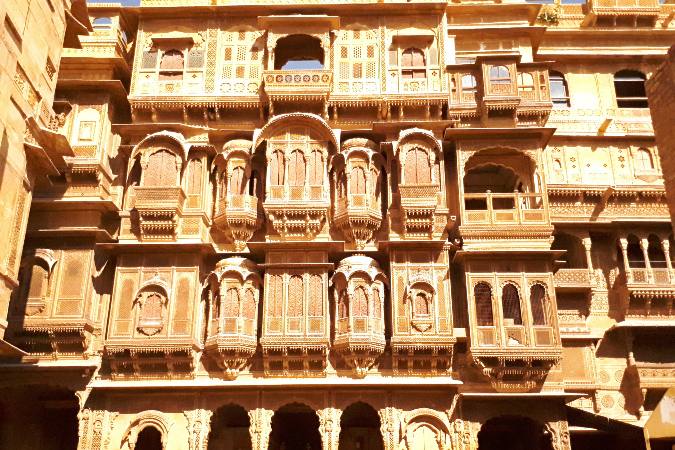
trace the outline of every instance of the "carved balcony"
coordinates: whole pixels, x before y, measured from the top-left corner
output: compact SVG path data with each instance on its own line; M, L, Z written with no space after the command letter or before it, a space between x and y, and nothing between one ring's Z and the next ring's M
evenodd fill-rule
M485 193L470 193L464 194L464 204L462 222L460 233L464 239L493 239L497 238L518 239L525 239L532 241L533 245L538 245L550 248L549 240L553 229L550 222L546 196L538 193L493 193L489 191ZM534 243L540 240L539 244Z
M181 187L146 187L138 186L134 188L135 190L135 208L138 213L139 227L141 235L143 239L163 239L175 237L178 224L178 220L183 211L186 195Z
M293 240L304 239L312 239L324 230L327 220L330 207L327 197L326 189L322 186L282 186L270 186L267 197L263 205L267 219L274 230L281 238Z
M525 121L530 117L534 118L534 122L539 126L544 126L548 118L553 106L550 91L550 85L548 75L548 66L544 63L517 64L518 76L518 95L520 98L520 102L516 111L520 121Z
M627 293L625 305L625 318L630 319L657 319L665 319L672 320L675 316L675 274L672 269L664 268L630 268L625 275Z
M451 89L449 103L449 116L462 118L464 117L475 118L479 116L477 97L477 72L472 69L473 65L469 68L461 69L450 69L450 85Z
M218 227L222 229L235 244L236 250L243 250L255 231L261 227L262 219L258 212L258 198L250 195L242 194L240 195L229 195L219 200L217 207L217 211L214 217L214 224Z
M658 17L660 6L658 0L589 0L588 5L588 15L585 22L586 24L593 25L598 22L609 21L612 23L628 20L645 21L644 25L653 25Z
M248 366L257 348L257 324L259 297L261 280L256 271L256 264L247 259L238 257L230 257L219 262L207 279L209 286L209 308L206 340L203 353L220 368L227 379L235 379L241 370Z
M341 355L357 377L361 378L365 376L383 352L386 344L384 330L384 292L387 281L384 274L375 260L363 255L349 256L341 261L331 282L335 289L336 304L335 337L333 347L337 353Z
M269 70L263 72L264 89L270 101L270 113L274 115L274 107L275 103L284 102L323 102L324 106L330 94L332 83L332 71L328 70Z
M340 198L335 202L334 219L335 226L343 231L350 241L355 243L357 249L363 249L367 242L371 240L375 231L379 229L382 223L382 214L379 201L376 197L365 194L352 194L348 196Z
M439 184L411 184L409 185L400 185L399 189L402 217L401 219L405 235L433 236L436 226L437 216L436 212L443 200ZM441 218L441 220L447 220L447 218Z

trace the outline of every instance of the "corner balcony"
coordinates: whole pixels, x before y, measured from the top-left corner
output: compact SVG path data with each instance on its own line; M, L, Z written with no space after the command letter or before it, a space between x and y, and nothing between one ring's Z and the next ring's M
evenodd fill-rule
M528 240L528 247L535 247L547 250L550 249L550 239L553 229L550 223L547 201L545 195L538 193L493 193L489 191L485 193L470 193L464 194L464 205L460 233L465 240L490 240L501 238L511 240Z
M143 239L158 239L175 238L179 218L183 211L186 195L181 187L145 187L139 186L135 188L135 208L138 212L139 226L140 232Z
M404 234L408 236L431 237L438 231L436 226L437 218L437 210L443 203L443 197L439 184L413 184L411 185L400 185L399 190L402 216L401 218ZM447 224L444 222L443 230Z
M204 354L216 363L220 369L222 369L227 379L234 379L242 369L248 365L257 348L256 327L255 320L247 319L243 317L234 317L230 318L224 318L218 326L216 334L208 336L205 342L204 349Z
M217 227L222 229L235 244L236 250L243 250L255 231L260 228L262 222L262 218L258 213L258 198L250 195L242 194L240 195L230 195L220 199L217 205L217 211L214 217L214 222Z
M375 232L379 229L382 223L382 214L379 201L376 197L365 194L351 194L346 197L340 198L335 202L334 219L335 226L342 230L348 239L356 244L356 248L359 250L363 249L367 243L371 241Z
M348 363L352 367L359 378L364 377L380 355L384 352L385 344L386 344L383 326L383 320L380 318L368 317L345 317L337 319L335 337L333 347Z

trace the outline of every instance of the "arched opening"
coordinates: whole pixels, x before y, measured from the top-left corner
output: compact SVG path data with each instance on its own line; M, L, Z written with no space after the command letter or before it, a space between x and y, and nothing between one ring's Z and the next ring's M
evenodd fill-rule
M510 84L511 82L509 71L506 66L494 66L490 68L489 76L491 84Z
M502 305L504 322L506 326L523 325L519 291L514 284L508 283L502 287Z
M148 158L147 168L143 175L143 186L154 187L172 187L177 185L178 179L178 175L177 158L175 154L167 150L159 150L152 153Z
M405 185L426 184L431 184L432 180L431 171L432 170L429 155L426 151L421 148L413 148L405 155L404 178Z
M587 268L587 260L584 247L581 239L572 235L563 232L555 234L553 242L551 246L552 250L563 250L566 252L558 258L566 263L564 268Z
M464 178L464 191L466 194L477 193L484 193L488 191L492 193L512 193L516 191L522 192L522 183L515 171L508 167L502 165L490 164L486 164L468 170ZM487 200L483 198L472 198L465 199L465 208L468 210L483 210L487 209ZM493 198L493 209L513 209L515 206L515 198Z
M461 82L462 100L471 100L475 101L475 97L477 90L477 82L475 76L471 74L462 75Z
M543 425L529 418L520 416L500 416L491 419L484 423L478 434L478 450L553 450L550 434L545 429Z
M650 234L648 240L648 257L652 268L667 268L666 257L664 253L661 241L656 235Z
M346 408L342 414L340 425L339 450L383 450L383 442L380 430L380 418L376 411L368 404L361 402L357 402Z
M112 26L113 22L111 17L97 17L92 21L92 25L94 29L99 28L108 28Z
M628 264L630 268L645 268L646 264L643 251L642 250L639 239L633 235L629 235L627 241L628 239L627 252L628 260Z
M635 153L634 157L634 161L635 171L641 172L650 171L654 169L654 163L651 152L645 148L638 148Z
M138 435L135 447L134 446L135 450L163 450L162 440L162 436L160 431L153 426L147 426L141 430Z
M238 405L234 405L230 404L222 407L217 410L211 420L211 428L208 440L208 450L251 450L252 446L249 432L250 422L249 416L244 408Z
M166 80L170 81L181 80L183 79L184 62L184 56L182 51L175 49L164 51L160 61L159 72L159 80Z
M300 34L295 34L284 37L278 40L274 52L274 66L275 70L319 70L324 68L324 51L322 47L320 39L308 35Z
M484 282L479 282L474 287L474 295L476 307L477 325L480 326L494 326L494 319L492 303L492 291L490 285Z
M306 405L297 403L293 403L284 406L275 412L272 418L272 430L270 435L269 450L321 450L322 446L319 430L319 418L315 411Z
M568 88L564 75L560 72L554 71L550 71L549 75L551 98L552 102L555 107L570 107L570 100Z
M623 70L618 72L614 76L614 85L617 103L618 108L648 108L648 104L645 86L645 82L646 78L644 74L638 71L628 70Z
M530 289L530 301L533 325L538 326L544 326L548 325L548 315L549 311L548 304L548 299L545 286L539 284L533 284Z
M518 75L518 89L521 94L529 92L533 92L535 88L534 83L534 78L532 74L527 72L519 72Z

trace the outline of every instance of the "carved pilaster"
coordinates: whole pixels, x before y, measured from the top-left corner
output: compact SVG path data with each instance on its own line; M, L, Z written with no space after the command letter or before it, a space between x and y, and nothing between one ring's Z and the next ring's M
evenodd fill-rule
M272 416L274 415L274 411L261 408L257 408L249 411L250 425L249 429L252 446L252 450L267 450L269 443L269 439L272 427Z
M78 445L78 450L107 450L110 440L110 433L112 429L113 423L118 414L117 412L113 412L102 410L98 410L82 409L78 415L79 424L78 431L79 438Z
M339 445L340 425L342 410L336 408L328 407L317 411L320 421L320 431L322 442L322 450L338 450Z
M399 420L400 422L399 411L395 408L389 406L378 411L380 418L381 426L380 430L383 438L384 450L395 450L399 441Z
M206 450L208 445L208 438L210 430L210 420L213 413L209 410L201 409L196 409L189 411L185 411L184 414L187 420L189 450Z
M569 433L568 425L567 421L562 420L555 422L550 422L546 424L546 430L550 433L552 446L554 450L571 450L570 438Z

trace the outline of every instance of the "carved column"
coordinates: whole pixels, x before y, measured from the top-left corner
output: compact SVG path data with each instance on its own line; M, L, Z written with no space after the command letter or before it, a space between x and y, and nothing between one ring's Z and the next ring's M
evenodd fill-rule
M380 418L381 426L380 430L382 435L384 446L383 445L384 450L395 450L399 441L399 411L395 408L389 406L378 411Z
M550 433L552 446L554 450L571 450L570 438L569 433L568 424L566 420L562 420L555 422L550 422L546 424L546 430Z
M626 238L620 238L620 245L622 253L627 282L632 283L633 279L632 273L629 264L627 250L628 242Z
M647 273L648 282L653 284L654 280L654 276L649 257L648 250L649 243L647 238L640 238L640 246L643 253L643 256Z
M252 450L268 450L269 440L272 427L272 416L274 415L274 411L261 408L257 408L249 411L250 425L249 431L252 445Z
M587 259L587 265L589 272L593 272L593 265L592 261L591 252L592 242L590 237L586 237L582 239L582 243L584 247L585 251L586 261Z
M210 431L210 420L213 413L210 410L200 409L193 410L184 412L187 419L189 450L206 450L208 445L208 438Z
M666 266L668 270L670 284L675 282L675 274L673 270L672 262L670 258L670 243L668 238L663 238L661 241L662 248L666 262Z
M110 433L113 427L113 423L118 414L117 412L112 412L104 410L98 410L82 409L78 414L78 419L79 423L78 430L78 450L107 450L110 439Z
M316 411L320 420L320 426L319 430L321 435L322 443L322 450L338 450L339 446L340 422L342 410L331 407Z

